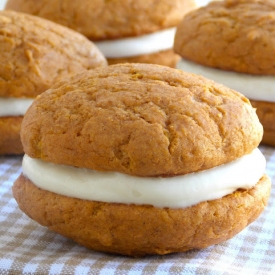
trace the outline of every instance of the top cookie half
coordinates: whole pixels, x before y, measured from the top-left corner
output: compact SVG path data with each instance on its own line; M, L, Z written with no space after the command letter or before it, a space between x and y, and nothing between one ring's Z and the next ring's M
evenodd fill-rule
M274 64L275 60L275 1L269 0L224 0L226 1L212 2L206 6L189 13L178 26L174 46L175 52L185 58L200 64L216 68L244 73L264 75L275 75L275 68Z
M224 86L199 76L162 66L146 64L119 64L95 69L67 78L56 84L49 90L37 97L25 115L22 125L21 137L25 153L34 158L38 158L50 162L88 168L101 171L115 171L140 176L173 176L207 169L226 163L249 153L257 147L262 137L262 127L254 110L247 99L242 95Z
M0 96L7 97L27 97L32 98L45 91L50 86L61 78L70 74L97 67L107 65L106 59L94 44L82 35L70 29L39 17L12 11L0 11Z
M81 33L93 41L100 40L139 36L141 35L176 26L182 18L184 14L195 7L195 1L193 0L136 0L114 0L110 1L96 0L80 0L76 1L66 0L9 0L6 5L6 9L10 9L39 16L50 20L73 29Z

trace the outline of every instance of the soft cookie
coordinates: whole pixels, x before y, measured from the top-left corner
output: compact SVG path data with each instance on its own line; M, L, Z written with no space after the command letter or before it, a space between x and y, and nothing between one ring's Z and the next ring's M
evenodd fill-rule
M275 88L274 84L275 78L274 56L275 46L275 2L270 0L224 0L226 1L213 2L204 7L191 12L184 18L178 26L175 38L174 46L175 52L179 54L182 58L177 64L177 68L190 72L197 73L221 83L240 92L250 99L252 104L257 110L259 118L264 127L263 143L275 146Z
M23 172L13 185L13 194L21 210L37 222L89 248L100 251L135 256L150 254L164 254L202 248L219 243L231 238L259 216L267 203L271 182L265 174L265 159L257 147L262 137L262 128L255 111L248 100L241 94L205 78L163 66L135 63L114 65L84 72L58 82L50 89L36 98L24 117L21 134L24 149Z
M0 154L22 154L23 150L20 139L20 127L23 116L29 106L35 97L43 92L60 79L73 73L79 72L100 66L107 65L106 60L102 54L95 45L82 35L74 31L44 19L29 15L12 11L0 11L0 104Z

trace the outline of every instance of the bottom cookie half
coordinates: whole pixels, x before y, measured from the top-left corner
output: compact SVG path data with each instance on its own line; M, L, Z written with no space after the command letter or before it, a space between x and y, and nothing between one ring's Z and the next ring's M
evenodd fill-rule
M23 149L22 144L20 138L20 130L23 117L21 116L17 117L0 117L0 155L9 154L23 154Z
M272 145L270 146L275 146L275 102L266 102L262 101L250 100L251 103L253 107L257 109L257 114L261 123L262 123L264 129L264 133L262 141L263 144Z
M67 197L43 190L35 186L32 182L21 174L13 185L13 194L21 210L34 220L52 230L73 240L82 245L97 251L134 256L143 256L149 254L164 254L176 252L182 252L192 249L199 249L228 240L238 233L259 216L267 204L271 184L269 179L265 174L259 181L256 186L248 190L238 190L231 194L216 200L203 202L188 208L180 209L158 208L148 205L131 205L90 201Z
M162 51L150 54L141 55L132 57L118 58L108 58L107 60L109 65L121 63L146 63L162 65L170 67L175 68L176 64L180 58L180 56L176 54L173 50L164 50L166 51Z

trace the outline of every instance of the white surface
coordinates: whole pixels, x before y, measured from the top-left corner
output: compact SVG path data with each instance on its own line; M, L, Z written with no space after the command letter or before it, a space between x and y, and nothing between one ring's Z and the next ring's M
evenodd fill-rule
M6 5L6 0L0 0L0 10L4 9L5 3Z

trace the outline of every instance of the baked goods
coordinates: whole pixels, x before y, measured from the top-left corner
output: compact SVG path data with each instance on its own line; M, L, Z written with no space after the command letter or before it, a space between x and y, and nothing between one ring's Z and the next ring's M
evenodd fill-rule
M125 62L150 63L160 64L174 67L179 58L172 49L174 40L175 28L185 14L196 6L194 0L176 0L172 1L168 0L156 1L139 0L133 1L124 0L116 1L103 1L99 0L95 1L84 0L78 1L62 0L43 0L39 1L33 0L9 0L6 5L6 9L11 9L40 16L69 27L83 34L95 43L107 58L109 64Z
M262 128L254 109L243 95L205 78L163 66L131 63L114 65L89 71L64 79L36 98L24 117L21 134L24 149L23 172L13 185L13 194L21 210L41 224L83 245L96 250L134 256L150 254L163 254L184 251L194 248L203 248L226 240L234 236L256 218L263 210L269 197L270 181L264 173L266 160L257 148L262 136Z
M242 93L251 100L253 106L257 108L257 113L261 122L264 127L264 134L262 143L275 146L275 90L274 86L275 74L274 60L275 42L275 2L270 0L225 0L227 1L214 2L207 5L188 14L179 25L177 31L175 38L174 49L182 58L176 66L183 70L200 74L215 81L223 84Z
M0 154L22 154L23 150L20 139L20 127L24 113L36 96L43 92L58 80L70 74L93 68L100 66L107 65L106 60L102 54L93 43L83 36L74 31L44 19L33 16L12 11L0 11L0 104Z

